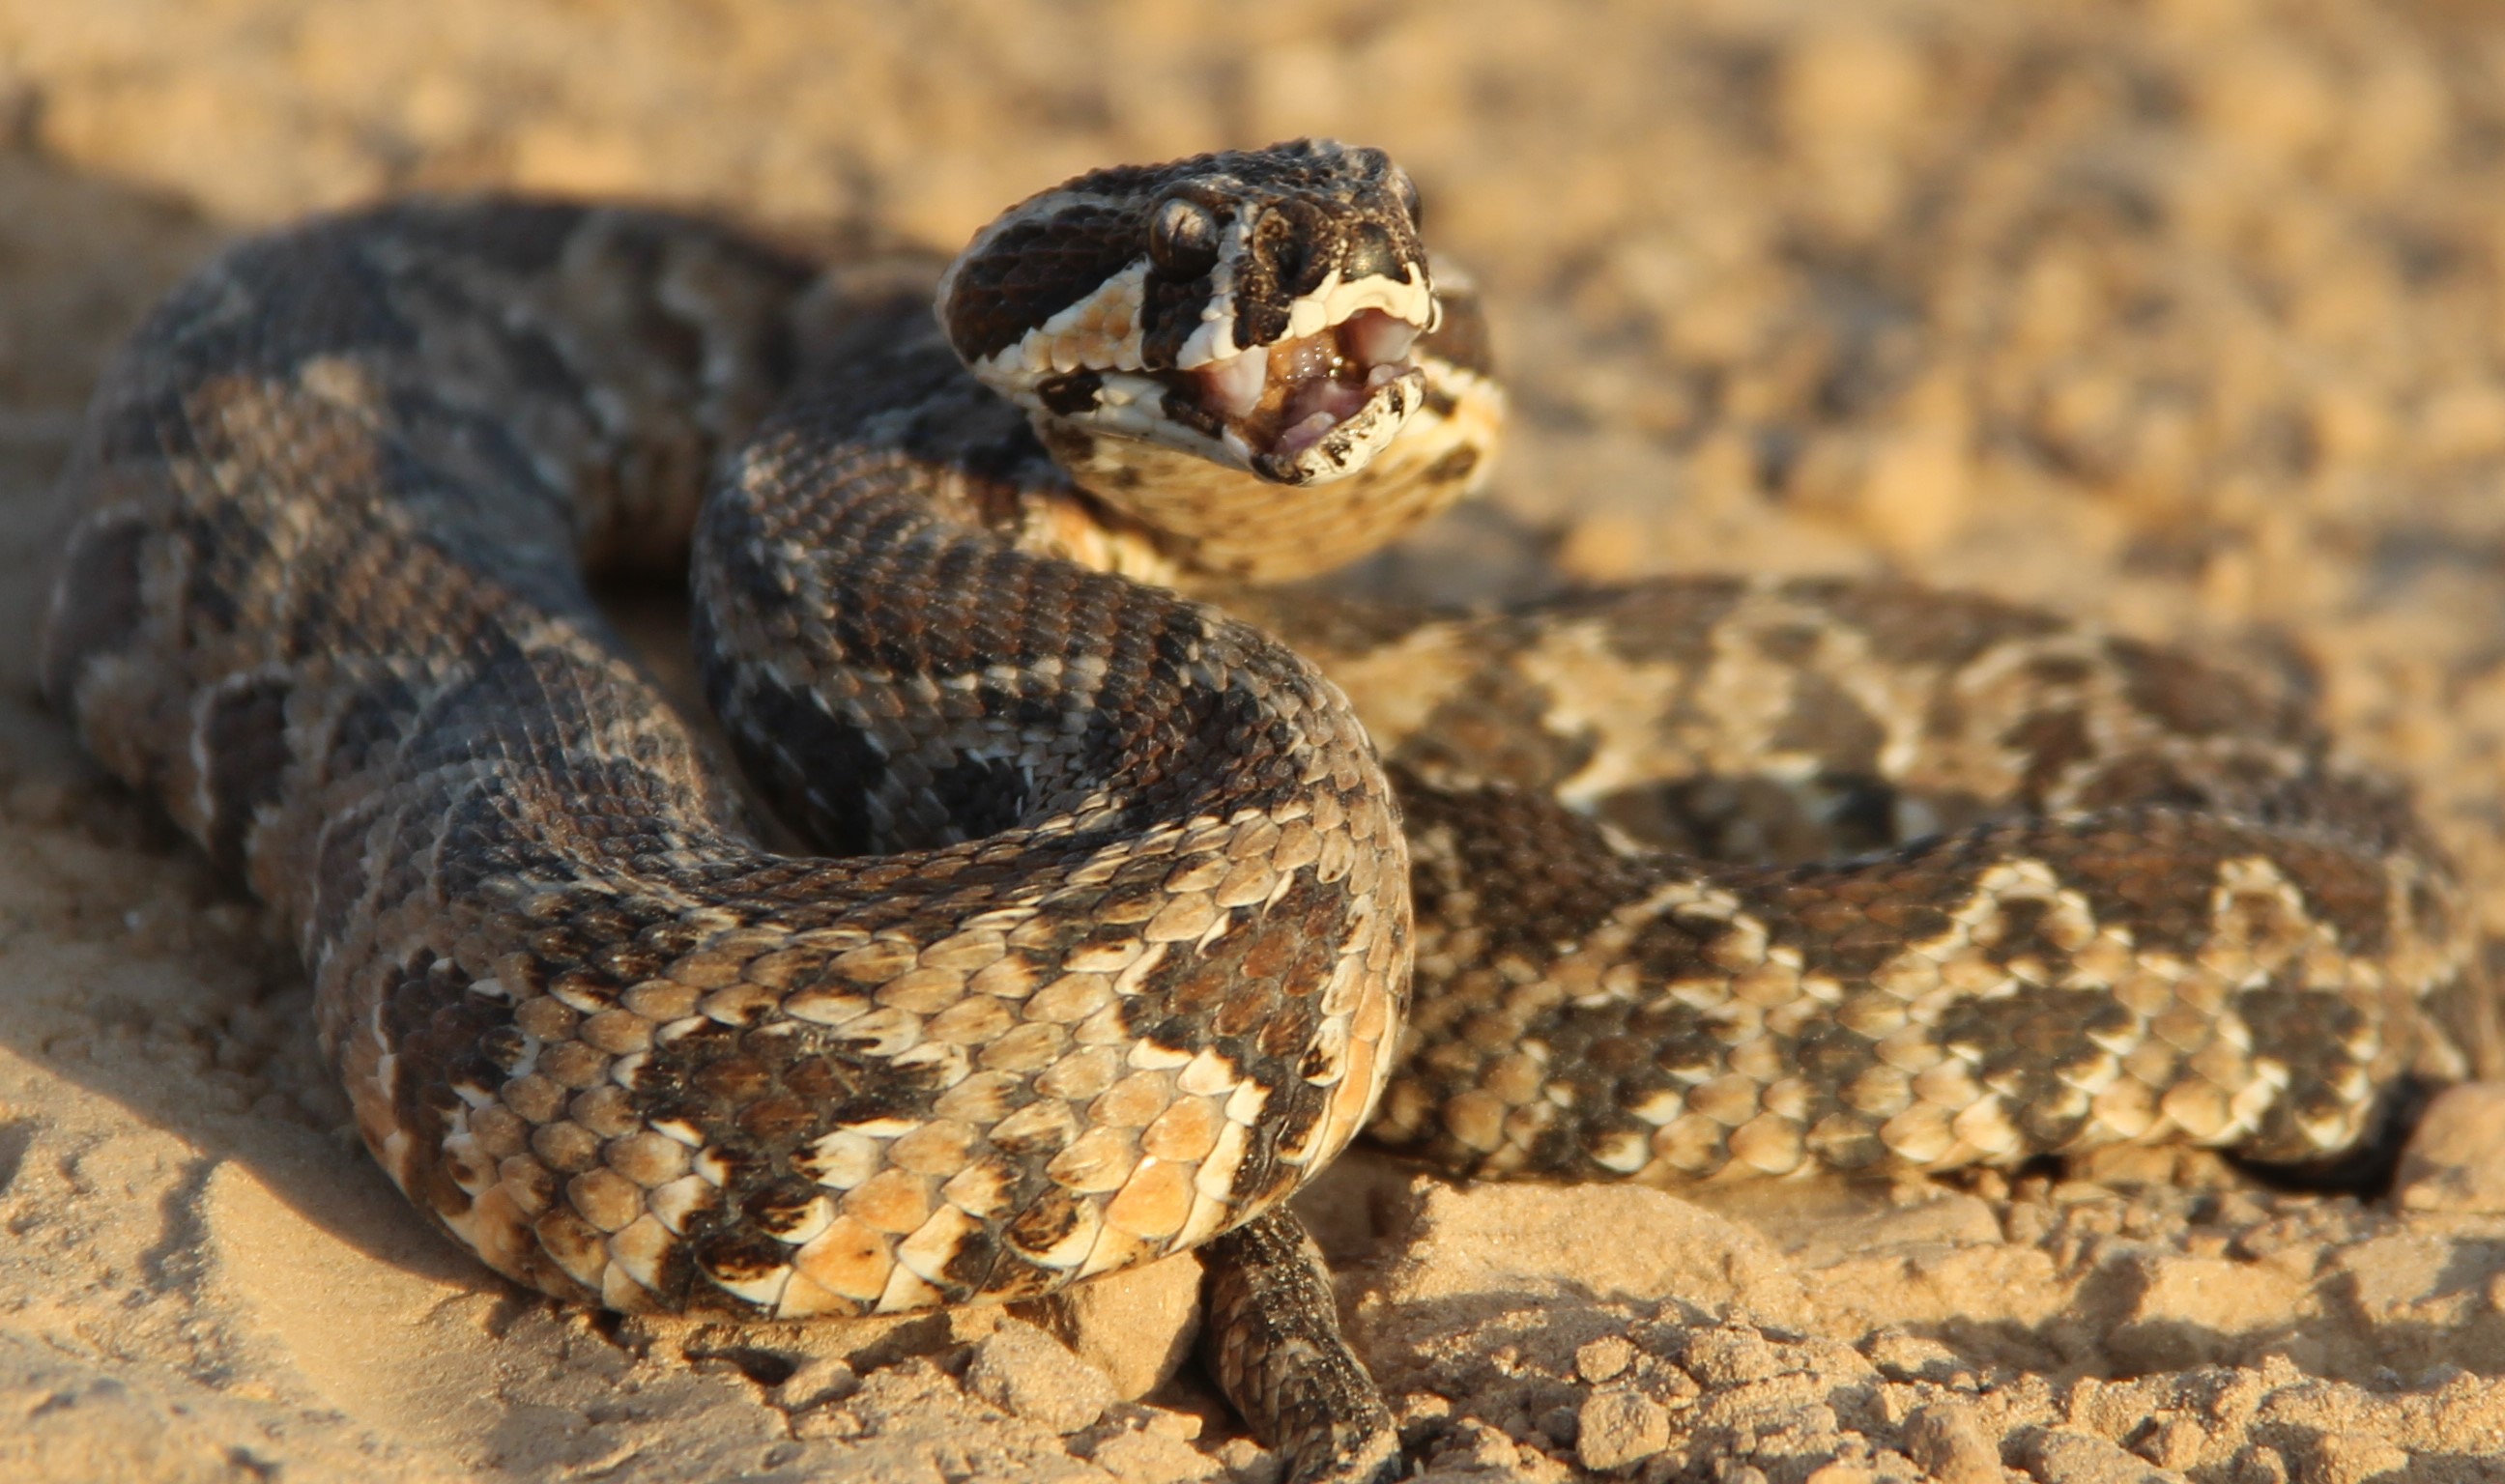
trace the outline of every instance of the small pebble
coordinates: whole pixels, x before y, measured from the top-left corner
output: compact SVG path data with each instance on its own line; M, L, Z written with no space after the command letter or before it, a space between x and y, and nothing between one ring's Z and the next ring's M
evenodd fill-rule
M1609 1381L1624 1373L1635 1360L1637 1352L1633 1343L1621 1336L1607 1336L1585 1343L1575 1353L1576 1374L1587 1383L1598 1384Z
M2023 1467L2043 1484L2181 1484L2182 1475L2153 1467L2145 1461L2107 1439L2064 1429L2046 1429L2035 1434L2024 1447Z
M1783 1363L1772 1345L1752 1329L1737 1327L1697 1331L1690 1337L1683 1360L1684 1367L1700 1382L1708 1386L1726 1387L1769 1379L1782 1372Z
M2284 1458L2276 1449L2261 1444L2251 1444L2240 1450L2231 1463L2228 1475L2233 1484L2288 1484L2290 1472Z
M1634 1466L1664 1450L1670 1442L1670 1419L1667 1410L1640 1394L1618 1388L1594 1393L1576 1412L1576 1455L1583 1467L1598 1471L1607 1471Z
M2208 1433L2201 1424L2190 1419L2178 1417L2152 1429L2135 1446L2135 1452L2162 1467L2179 1471L2194 1467L2208 1445Z
M1944 1484L1998 1484L2002 1472L1998 1450L1975 1408L1958 1402L1934 1402L1913 1410L1902 1425L1902 1445L1908 1457Z
M2409 1451L2385 1438L2334 1433L2321 1439L2310 1478L2323 1484L2365 1484L2368 1479L2404 1477L2413 1470L2413 1459Z
M1285 1475L1285 1462L1282 1456L1264 1449L1248 1438L1238 1437L1219 1445L1216 1457L1230 1472L1234 1484L1279 1484Z
M796 1412L850 1397L860 1389L859 1378L848 1363L838 1359L821 1356L807 1359L774 1390L774 1404L788 1412Z

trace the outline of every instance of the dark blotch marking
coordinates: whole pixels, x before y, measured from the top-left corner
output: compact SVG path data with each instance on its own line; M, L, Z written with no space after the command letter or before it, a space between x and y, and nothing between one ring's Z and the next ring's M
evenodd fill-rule
M1051 1293L1068 1285L1069 1274L1032 1261L984 1234L982 1239L989 1257L989 1268L979 1291L995 1301L1008 1302ZM942 1270L954 1280L963 1268L972 1265L953 1260ZM970 1253L974 1239L970 1233Z
M1725 623L1746 590L1739 579L1700 578L1670 584L1648 584L1572 596L1542 605L1561 621L1597 620L1603 625L1611 653L1635 663L1667 663L1689 669L1711 663L1719 651ZM1526 647L1534 638L1528 633L1512 641L1512 647Z
M978 839L1010 828L1023 816L1030 803L1030 789L1023 770L1011 759L968 757L934 771L930 789L953 827L966 839Z
M1474 446L1462 446L1450 450L1428 468L1423 477L1429 483L1457 483L1467 479L1481 462L1480 450ZM1427 397L1427 404L1432 408L1440 395L1430 390ZM1448 411L1454 404L1447 395L1442 397Z
M1897 805L1900 793L1892 783L1875 775L1822 775L1818 782L1830 798L1824 815L1837 846L1836 853L1861 853L1899 846Z
M822 1192L814 1183L794 1177L785 1177L770 1182L742 1200L740 1209L747 1219L769 1235L783 1238L797 1230L813 1203Z
M735 1228L707 1235L696 1243L695 1259L700 1266L719 1281L746 1283L762 1278L785 1265L785 1252L781 1245L760 1232Z
M380 997L379 1016L384 1043L395 1051L397 1069L392 1094L395 1123L409 1134L413 1156L408 1194L423 1209L453 1216L467 1209L471 1201L439 1155L450 1113L461 1102L447 1085L456 1066L474 1065L482 1048L499 1029L511 1029L511 1006L498 998L470 993L467 979L455 964L423 950L392 975Z
M2189 658L2135 642L2117 640L2108 645L2109 656L2124 676L2128 695L2135 704L2172 732L2195 737L2250 734L2280 735L2297 729L2283 707L2272 705L2242 681Z
M743 1134L761 1145L778 1148L795 1146L801 1136L814 1127L816 1108L809 1100L787 1092L759 1098L740 1107L735 1124Z
M317 854L314 895L306 930L315 949L339 943L348 930L352 915L363 902L371 883L367 865L367 838L371 825L371 811L380 806L370 802L361 811L335 818L326 829Z
M213 694L199 724L201 746L208 766L203 787L210 807L203 843L215 862L229 871L242 869L250 830L259 806L277 800L291 755L286 737L286 703L292 688L285 680L268 676L226 687Z
M1005 1241L991 1226L987 1226L967 1229L960 1235L958 1248L942 1265L938 1287L948 1302L960 1302L977 1294L993 1294L993 1274L1005 1253ZM1018 1267L1030 1266L1020 1261Z
M831 1126L890 1121L928 1122L937 1091L935 1070L893 1067L880 1062L874 1079L865 1072L846 1078L848 1085L860 1089L826 1113L824 1122Z
M1103 379L1101 374L1091 369L1046 379L1038 385L1036 394L1048 411L1065 416L1078 415L1092 410L1096 405Z
M1400 741L1394 759L1410 768L1534 790L1551 789L1588 764L1598 742L1588 732L1566 734L1550 730L1544 719L1552 708L1546 691L1511 665L1488 665L1475 669L1455 691L1440 700L1425 721Z
M2014 638L2043 637L2066 626L2055 616L1966 595L1937 592L1903 584L1815 578L1786 586L1787 594L1820 604L1828 612L1864 633L1873 657L1884 664L1960 666L1995 645Z
M1081 1198L1056 1184L1043 1189L1034 1201L1007 1224L1003 1232L1004 1239L1018 1251L1041 1256L1071 1236L1079 1223Z
M1879 775L1881 752L1888 739L1884 727L1858 700L1822 674L1804 670L1794 675L1790 707L1774 732L1769 744L1778 751L1807 753L1818 758L1822 772L1866 776Z
M735 1105L761 1098L773 1086L772 1072L759 1060L744 1055L727 1055L712 1061L700 1068L692 1079L692 1086L698 1090Z
M224 500L179 520L184 545L193 558L183 573L183 621L195 641L203 633L232 633L245 613L237 595L256 591L273 556L262 512L240 501Z
M380 761L378 754L398 745L417 706L415 697L399 677L384 673L363 688L341 708L333 727L329 746L329 768L335 777L351 776Z
M2073 767L2095 757L2096 745L2083 713L2075 708L2034 712L1996 740L2027 758L2019 795L2029 807L2040 809Z
M872 849L869 798L887 777L887 764L864 731L826 711L807 693L757 682L743 689L735 699L742 722L731 729L735 751L752 777L816 847L848 854Z
M1446 789L1434 787L1396 765L1390 770L1413 841L1448 830L1457 846L1450 855L1421 856L1413 880L1420 917L1431 920L1450 912L1440 904L1446 896L1467 895L1473 903L1466 913L1485 936L1485 962L1519 953L1526 964L1541 965L1606 920L1616 905L1641 894L1650 879L1641 865L1619 858L1607 846L1597 825L1546 796L1501 786ZM1542 860L1545 869L1527 876L1514 869L1521 860ZM1502 893L1484 892L1484 882L1507 879L1512 884ZM1674 919L1658 917L1648 932L1663 929ZM1695 946L1673 926L1686 953Z

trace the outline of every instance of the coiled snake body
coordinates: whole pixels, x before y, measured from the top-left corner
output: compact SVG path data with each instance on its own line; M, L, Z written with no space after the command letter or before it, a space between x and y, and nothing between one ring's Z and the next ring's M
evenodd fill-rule
M415 1204L500 1272L567 1299L794 1317L1014 1298L1211 1242L1220 1381L1307 1475L1381 1467L1389 1419L1343 1347L1284 1198L1360 1129L1456 1172L1656 1181L2000 1161L2121 1141L2186 1139L2309 1161L2356 1144L2398 1079L2459 1075L2462 1038L2444 1018L2468 951L2453 886L2394 792L2347 770L2291 706L2190 661L1992 604L1876 584L1694 580L1485 614L1398 613L1255 588L1342 562L1461 495L1483 471L1500 406L1469 300L1423 253L1407 178L1375 152L1308 142L1084 176L1013 208L944 270L899 260L814 272L711 224L653 213L504 201L405 203L244 243L176 292L107 372L66 478L78 504L43 640L44 682L109 768L153 795L295 929L367 1145ZM700 666L748 777L823 857L778 853L599 615L584 569L679 561L692 534Z

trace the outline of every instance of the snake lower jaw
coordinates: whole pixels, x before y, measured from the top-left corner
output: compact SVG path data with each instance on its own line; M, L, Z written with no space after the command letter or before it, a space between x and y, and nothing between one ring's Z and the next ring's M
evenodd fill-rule
M1273 484L1300 487L1324 485L1358 472L1394 443L1425 397L1429 376L1423 368L1403 362L1370 366L1365 381L1356 387L1336 382L1296 390L1286 403L1286 414L1264 449L1230 427L1224 440L1242 467Z

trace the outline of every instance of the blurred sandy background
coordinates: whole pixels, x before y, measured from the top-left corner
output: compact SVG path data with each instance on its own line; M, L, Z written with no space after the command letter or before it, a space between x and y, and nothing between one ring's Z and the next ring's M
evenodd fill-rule
M102 357L159 292L222 239L297 214L417 189L505 186L707 206L809 241L864 236L955 246L1001 205L1087 166L1322 132L1389 147L1425 188L1430 239L1476 268L1494 303L1518 423L1494 497L1368 569L1373 586L1467 600L1681 569L1899 572L2044 604L2275 670L2311 688L2358 752L2413 778L2498 929L2505 913L2505 10L2476 1L2172 0L1605 3L811 4L742 0L0 0L0 633L27 633L51 479ZM30 693L24 641L0 654L0 1477L66 1480L1274 1478L1189 1376L1154 1387L1182 1326L1189 1275L1148 1275L1076 1311L1027 1314L1093 1358L1088 1367L994 1314L815 1330L602 1321L527 1302L442 1251L350 1146L310 1043L302 980L194 856L91 769ZM1841 1484L1926 1475L1966 1484L2505 1479L2505 1204L2432 1159L2408 1207L2271 1193L2196 1164L2187 1190L2129 1188L2129 1169L1888 1193L1811 1189L1698 1204L1638 1191L1449 1191L1360 1160L1317 1196L1359 1335L1434 1477ZM2504 1144L2494 1104L2464 1116L2469 1145Z

